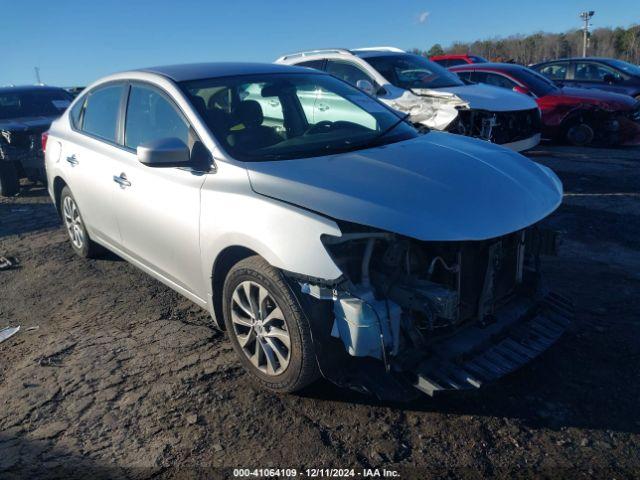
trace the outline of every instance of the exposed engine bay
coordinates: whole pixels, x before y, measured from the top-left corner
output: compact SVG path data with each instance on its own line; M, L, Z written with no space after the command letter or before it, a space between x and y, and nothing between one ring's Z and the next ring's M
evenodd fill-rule
M345 277L337 284L325 285L301 282L302 291L319 301L332 304L331 338L341 341L347 354L357 360L354 365L359 374L345 374L344 359L340 362L342 368L324 375L338 383L382 396L388 396L389 385L378 388L378 376L366 372L374 358L387 374L386 381L397 382L395 392L407 392L406 384L431 395L440 390L476 388L517 368L545 349L562 334L572 315L570 301L545 291L540 282L540 255L555 253L555 233L534 226L504 236L484 241L440 242L422 242L388 233L359 231L345 232L342 237L325 237L323 241ZM553 305L551 316L542 312L542 305Z
M538 109L523 110L519 111L495 112L483 110L468 109L459 111L459 117L446 128L449 132L482 139L498 144L504 144L526 139L540 133L542 127L540 113Z

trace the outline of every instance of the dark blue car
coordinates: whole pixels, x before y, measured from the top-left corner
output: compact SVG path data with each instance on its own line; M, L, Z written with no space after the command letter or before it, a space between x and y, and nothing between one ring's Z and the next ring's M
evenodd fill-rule
M584 58L568 58L539 63L530 67L562 86L585 88L594 88L629 95L640 100L640 67L621 60L606 58L588 57Z

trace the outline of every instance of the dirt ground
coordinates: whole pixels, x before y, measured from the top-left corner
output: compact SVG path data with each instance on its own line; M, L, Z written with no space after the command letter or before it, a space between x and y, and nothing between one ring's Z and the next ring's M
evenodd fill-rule
M383 404L321 381L302 394L281 396L257 390L243 373L225 336L212 328L208 314L114 255L86 262L74 255L43 188L30 188L17 198L0 200L0 254L18 257L21 268L0 272L0 326L21 325L22 331L0 345L0 478L82 477L103 478L232 478L230 467L357 468L381 467L398 470L403 478L559 477L572 478L640 478L640 149L587 149L541 146L529 156L553 168L564 182L566 194L563 206L546 221L564 236L559 257L545 262L548 280L576 302L576 320L562 339L539 359L499 383L476 392L444 396L401 405Z

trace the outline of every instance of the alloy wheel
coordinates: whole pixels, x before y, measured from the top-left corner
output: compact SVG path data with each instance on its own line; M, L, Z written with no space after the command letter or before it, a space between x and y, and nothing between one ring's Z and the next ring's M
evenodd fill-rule
M85 241L84 234L84 229L81 217L79 211L75 202L71 196L65 196L63 203L63 215L65 224L71 241L76 248L80 250L82 249Z
M231 302L231 320L233 325L234 333L243 352L254 366L263 373L273 376L282 374L288 366L291 358L291 341L288 329L281 309L277 304L273 297L265 287L254 281L242 281L234 290Z

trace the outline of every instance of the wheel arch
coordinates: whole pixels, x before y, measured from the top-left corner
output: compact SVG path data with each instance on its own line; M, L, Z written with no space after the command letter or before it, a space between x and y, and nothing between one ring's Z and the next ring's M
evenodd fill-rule
M235 264L244 259L259 254L253 250L244 246L238 245L233 245L225 248L217 255L214 261L211 272L212 303L214 318L217 327L223 330L225 329L222 307L222 292L225 280L228 273Z
M57 211L60 216L61 214L60 201L61 197L61 193L64 187L68 186L62 177L56 176L53 182L53 191L54 203Z

